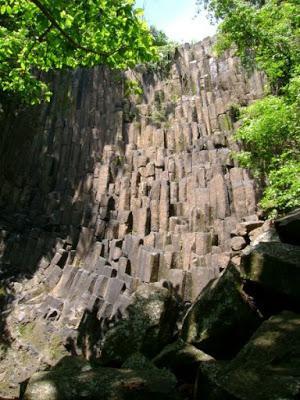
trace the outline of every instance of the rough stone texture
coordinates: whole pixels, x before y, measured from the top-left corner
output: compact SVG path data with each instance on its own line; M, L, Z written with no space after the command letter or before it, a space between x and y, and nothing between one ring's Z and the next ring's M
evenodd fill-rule
M16 325L43 322L50 331L60 332L62 339L76 342L77 330L92 323L94 314L103 327L124 314L132 295L139 285L164 279L172 282L174 291L185 300L194 300L210 280L217 277L227 264L231 243L231 233L237 222L245 221L256 212L255 187L247 172L230 160L230 151L236 148L230 137L236 127L230 115L231 104L246 104L263 95L264 77L259 71L250 76L243 70L237 58L229 53L218 59L211 54L212 38L199 43L178 48L176 59L167 77L141 70L126 73L128 79L139 77L144 90L143 96L124 96L124 80L117 80L115 74L100 66L91 70L81 69L66 73L54 73L51 78L54 95L50 104L39 107L33 112L21 112L17 119L8 118L3 130L1 145L0 192L0 278L9 292L7 309L1 320L17 351L20 344ZM7 366L6 389L28 378L39 365L31 369L33 357L29 349L21 378L14 376L12 364L4 357L2 365ZM44 361L43 351L37 349L41 366ZM21 290L15 290L14 281L20 281Z
M260 243L253 247L249 247L243 254L240 267L244 278L257 283L276 292L289 296L296 301L300 300L299 284L300 278L300 247L277 242L267 242L265 243Z
M215 357L222 359L230 358L240 350L261 322L259 314L243 290L243 283L238 271L234 266L229 266L218 279L211 281L203 291L187 313L183 322L181 337L185 341L192 344L198 348Z
M148 365L136 370L128 369L103 368L99 367L93 368L90 364L79 359L66 357L53 369L49 372L40 372L32 376L25 391L24 400L75 400L86 399L113 400L156 399L165 400L178 399L175 389L176 380L172 374L166 371L162 371L157 368Z
M104 339L101 356L103 364L123 364L134 352L140 352L149 357L153 357L166 345L172 340L175 330L178 311L178 305L176 300L167 288L163 288L153 285L145 285L138 288L132 299L132 303L127 309L127 317L110 329Z
M236 230L238 235L242 236L246 236L248 234L252 231L262 226L264 222L263 221L253 220L255 221L242 222L238 224ZM257 216L252 216L255 217Z
M295 400L299 398L300 390L300 380L299 376L300 362L299 352L300 340L300 315L289 312L284 312L265 321L255 333L247 344L233 360L226 365L218 364L202 364L200 368L200 375L197 390L196 399L219 400L223 399L230 400Z
M231 246L232 250L237 251L241 250L246 247L247 244L244 238L239 236L231 239Z
M237 400L239 399L227 392L224 388L219 385L219 374L225 369L226 363L218 361L209 362L200 364L195 382L194 390L193 395L194 393L193 400L199 400L203 399L208 400ZM256 398L253 396L253 400Z
M171 370L175 375L184 380L188 382L194 382L200 364L210 362L214 360L212 357L206 354L192 345L186 343L180 339L177 341L167 346L152 360L154 364L160 368L167 368Z

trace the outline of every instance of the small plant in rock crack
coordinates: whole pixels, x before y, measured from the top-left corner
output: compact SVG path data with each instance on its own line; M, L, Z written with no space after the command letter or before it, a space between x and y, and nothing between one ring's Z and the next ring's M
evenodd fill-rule
M151 114L151 122L155 124L156 125L160 125L165 122L167 122L167 117L165 108L164 107L160 109L155 108Z
M137 80L125 79L124 91L125 97L136 96L141 96L143 93L143 89L140 82Z

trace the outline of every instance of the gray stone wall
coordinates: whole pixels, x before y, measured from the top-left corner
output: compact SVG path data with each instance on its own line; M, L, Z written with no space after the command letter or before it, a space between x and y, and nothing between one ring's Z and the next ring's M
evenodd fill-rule
M239 249L241 243L232 242L237 223L256 220L256 189L248 172L236 165L229 153L239 149L231 137L237 124L234 115L236 103L246 105L263 94L264 77L259 73L247 74L230 52L218 60L213 56L211 39L178 49L169 73L152 72L141 67L125 74L113 73L103 68L53 74L50 78L54 94L50 104L22 112L15 118L9 118L1 133L0 212L0 307L4 288L8 293L8 303L0 318L0 328L11 342L5 354L0 353L2 362L0 366L0 396L17 397L19 383L24 381L44 365L53 365L69 351L88 315L95 315L100 324L96 331L100 340L110 326L124 314L138 287L163 280L169 281L169 288L185 301L193 301L208 282L226 268L232 256L231 248ZM143 95L127 94L128 80L138 80L143 88Z
M70 301L76 315L73 326L77 325L86 306L91 307L99 298L112 315L141 281L147 283L167 279L185 300L193 300L209 280L219 275L229 262L231 233L238 222L252 218L256 211L256 193L253 181L246 170L239 168L231 158L230 151L238 149L231 136L236 126L233 114L235 104L247 104L263 94L264 77L259 73L247 74L233 55L229 53L218 59L213 56L211 38L195 45L180 48L169 73L163 77L140 68L133 72L126 73L126 79L139 80L144 90L143 95L124 95L124 78L103 68L56 74L52 77L54 95L50 104L39 108L31 115L27 112L4 131L4 168L1 179L1 268L9 276L9 271L37 273L46 286L51 298L62 299L57 311L57 321L62 315L71 321Z

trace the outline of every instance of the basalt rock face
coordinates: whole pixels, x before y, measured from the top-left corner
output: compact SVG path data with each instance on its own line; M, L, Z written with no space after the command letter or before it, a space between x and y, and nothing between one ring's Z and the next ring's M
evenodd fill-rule
M125 80L103 68L56 74L52 77L54 95L50 104L37 110L31 115L25 112L5 127L3 135L0 207L0 273L7 290L11 292L11 303L5 315L5 328L11 337L16 355L20 347L27 359L17 357L10 367L1 372L0 394L14 393L13 385L28 378L39 367L30 363L30 353L42 363L51 364L66 353L58 344L69 338L71 343L90 312L103 324L123 315L139 285L166 280L172 283L171 293L186 301L194 300L212 278L216 278L229 262L232 243L231 234L238 222L255 221L256 197L254 184L247 171L236 166L229 153L237 148L231 137L235 127L235 104L247 104L262 95L264 79L258 71L249 76L243 70L238 60L229 53L217 60L212 54L212 39L207 39L200 43L179 49L169 73L164 75L141 69L128 73ZM54 354L45 355L42 348L32 340L29 333L36 330L47 340L54 337ZM138 79L143 87L143 95L129 95L126 80ZM11 372L16 364L24 371L19 377ZM236 242L237 251L245 245ZM16 328L29 325L30 330ZM67 349L72 352L72 346L65 343Z

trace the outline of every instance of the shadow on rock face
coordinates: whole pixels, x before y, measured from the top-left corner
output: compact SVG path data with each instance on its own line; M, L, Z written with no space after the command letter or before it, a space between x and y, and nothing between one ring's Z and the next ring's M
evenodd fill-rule
M185 317L181 334L182 339L218 359L231 359L242 347L261 323L262 319L258 311L243 290L243 282L237 269L232 264L219 278L210 282L202 292L190 309Z
M98 320L96 307L92 312L86 312L79 327L79 334L77 342L77 346L88 359L93 360L98 359L102 364L112 366L121 366L133 353L140 352L146 356L152 358L166 345L171 342L175 334L180 303L178 298L175 297L170 289L154 284L140 286L132 297L131 303L126 310L125 315L117 314L111 319L107 320Z
M135 293L125 315L106 320L107 332L104 328L104 320L97 320L97 306L90 312L86 311L79 328L79 334L76 342L73 338L69 337L66 342L67 349L73 354L81 353L82 357L65 357L54 366L51 370L34 374L22 388L23 398L27 400L71 400L79 399L116 400L165 399L170 400L179 399L176 389L176 379L172 373L166 370L160 370L146 358L154 356L166 345L174 339L179 303L179 299L175 297L171 287L166 288L158 284L140 285Z
M275 242L268 242L264 243L260 243L246 251L244 253L241 259L241 267L242 277L247 280L258 284L270 290L288 297L297 304L300 300L299 282L300 278L300 250L299 246Z
M87 361L77 357L64 357L51 371L36 373L29 381L23 399L26 400L75 400L86 399L109 400L137 400L144 399L149 400L153 399L162 400L175 400L179 398L175 390L176 380L171 373L159 369L150 364L142 369L120 369L97 367L92 367Z

